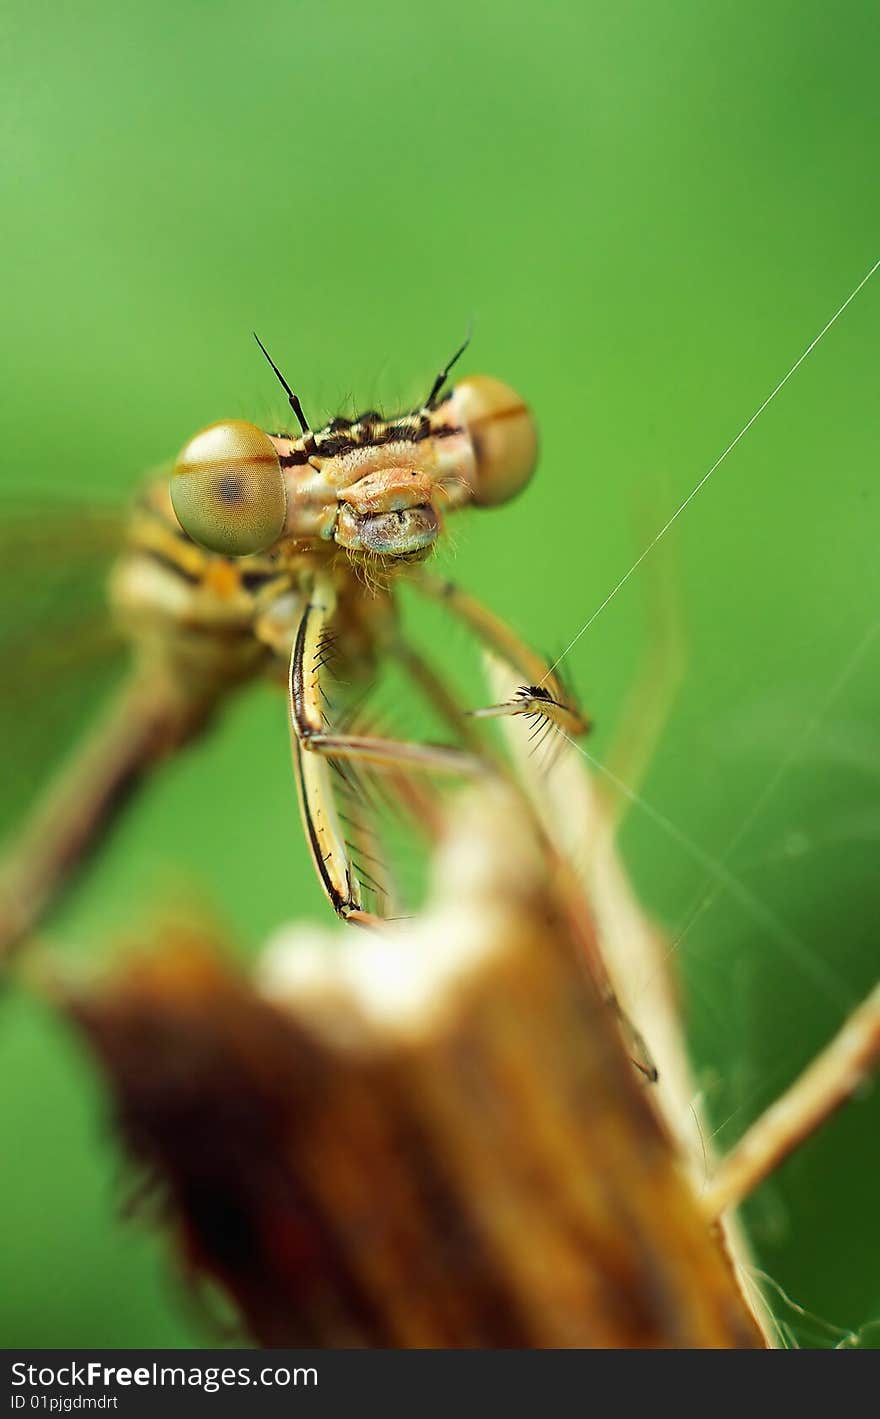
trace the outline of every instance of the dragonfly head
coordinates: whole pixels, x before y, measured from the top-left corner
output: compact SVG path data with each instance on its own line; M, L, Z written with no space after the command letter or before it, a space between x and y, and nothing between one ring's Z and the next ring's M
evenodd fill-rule
M261 552L277 541L284 528L287 508L286 487L276 448L269 436L248 422L228 419L205 428L188 442L175 461L170 488L172 505L182 529L197 543L212 551L235 557Z
M439 506L450 509L465 503L491 507L511 500L531 478L537 460L538 442L534 419L520 395L499 380L478 374L458 382L444 401L431 409L441 418L432 458L409 457L416 446L403 440L394 458L393 439L386 446L366 443L339 455L303 457L281 459L295 444L286 436L271 437L246 421L228 420L213 424L194 436L178 455L171 477L171 500L180 525L193 541L213 552L237 558L266 551L283 537L330 539L352 554L383 558L390 563L427 557L440 532Z

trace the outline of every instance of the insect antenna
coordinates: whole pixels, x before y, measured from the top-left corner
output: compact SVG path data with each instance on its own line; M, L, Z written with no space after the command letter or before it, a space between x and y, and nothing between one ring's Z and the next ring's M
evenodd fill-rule
M259 337L254 330L253 335L259 347L286 393L290 405L300 425L302 433L310 432L310 427L304 413L298 396L294 393L269 354Z
M437 374L424 405L425 408L430 408L443 388L452 369L469 346L472 336L472 331L469 327L465 340L446 364Z

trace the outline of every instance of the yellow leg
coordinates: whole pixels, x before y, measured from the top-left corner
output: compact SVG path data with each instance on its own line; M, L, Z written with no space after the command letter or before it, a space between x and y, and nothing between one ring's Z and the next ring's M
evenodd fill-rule
M589 730L589 721L546 660L519 638L504 621L445 578L419 568L412 570L410 582L424 594L443 605L464 623L493 655L510 667L523 683L516 695L507 702L476 711L476 717L495 717L509 715L539 715L553 722L569 736L578 737Z
M471 777L487 773L489 765L476 755L451 746L404 741L364 734L337 733L327 726L321 682L326 634L335 609L335 594L328 578L317 579L302 613L291 658L289 682L291 738L303 824L318 875L326 894L337 913L345 919L368 925L377 918L364 910L360 886L340 819L333 779L334 770L346 782L344 762L363 763L393 776L413 771Z
M135 670L117 696L106 717L83 744L35 808L17 840L0 863L0 960L7 958L50 911L104 837L130 795L159 762L195 735L212 715L221 694L188 695L170 674Z
M588 732L589 720L546 661L521 640L504 621L446 579L420 568L411 572L411 583L426 595L441 604L465 624L505 670L524 681L509 701L473 712L474 719L526 714L556 724L570 739ZM601 995L616 1014L632 1052L632 1063L649 1082L655 1082L658 1074L644 1040L621 1007L609 983L597 943L590 909L565 853L559 849L554 835L542 829L549 860L557 863L563 897L569 904L573 926L582 942L585 958Z
M389 649L427 701L432 705L454 735L467 748L483 758L487 753L487 746L473 722L473 718L463 708L445 681L435 670L428 660L402 637L397 635L391 643Z

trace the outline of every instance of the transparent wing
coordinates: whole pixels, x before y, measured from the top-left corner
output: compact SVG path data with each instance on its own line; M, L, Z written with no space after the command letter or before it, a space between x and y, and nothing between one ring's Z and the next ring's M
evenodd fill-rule
M4 789L0 803L0 835L7 836L119 678L124 662L124 646L111 621L105 592L110 564L120 547L124 524L122 509L16 499L4 501L0 526L0 738Z

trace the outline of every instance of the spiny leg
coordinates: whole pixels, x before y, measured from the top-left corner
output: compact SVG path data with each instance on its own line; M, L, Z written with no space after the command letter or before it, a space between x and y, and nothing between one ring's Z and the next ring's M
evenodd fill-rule
M489 651L521 677L523 682L516 694L508 701L475 711L473 716L486 718L516 715L536 716L545 723L553 723L569 737L578 737L589 730L589 720L565 688L560 677L547 661L521 640L503 620L448 580L419 568L411 574L412 584L432 599L439 602L466 625Z
M368 926L380 918L364 910L361 891L335 799L334 772L347 782L347 764L365 764L392 776L415 771L473 777L487 773L488 764L475 755L454 747L399 740L372 735L336 732L328 728L322 677L325 666L328 628L335 609L335 594L328 578L317 578L301 617L291 657L289 683L291 737L301 811L309 845L322 886L336 912L345 919Z

